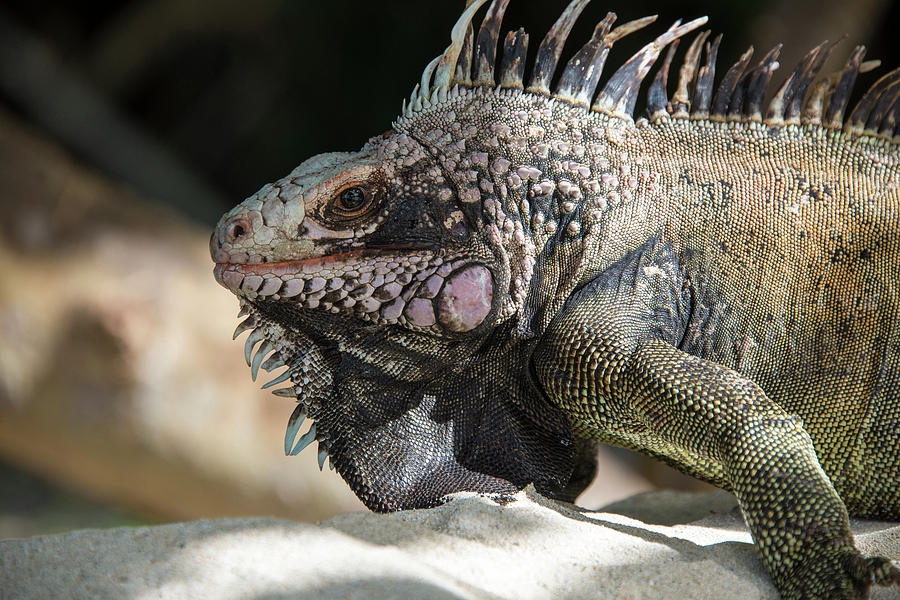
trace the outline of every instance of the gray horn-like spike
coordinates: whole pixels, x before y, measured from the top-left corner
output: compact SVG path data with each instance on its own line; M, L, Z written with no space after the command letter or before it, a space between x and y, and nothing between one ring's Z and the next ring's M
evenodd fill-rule
M718 50L723 37L721 34L716 37L712 43L706 43L705 47L707 59L705 66L701 68L698 74L692 105L692 116L703 119L707 118L709 113L715 75L717 56Z
M574 23L590 0L572 0L559 18L554 24L543 40L537 53L530 84L527 91L535 93L550 94L549 85L553 77L562 49Z
M325 462L328 457L327 451L324 445L320 443L318 447L317 458L320 472L323 470Z
M274 369L285 365L285 362L283 358L280 353L276 352L271 355L260 367L267 372L270 372Z
M655 121L662 117L668 117L670 114L668 108L668 100L667 85L668 75L673 58L679 44L679 40L675 40L668 48L665 58L648 90L647 97L647 112L651 121Z
M713 105L711 117L716 118L724 119L731 103L733 96L745 70L750 61L755 49L751 46L728 71L718 87Z
M672 105L673 116L677 118L685 118L689 116L692 101L691 88L698 70L703 45L711 32L707 30L699 33L689 47L687 51L679 73L678 85L671 101Z
M707 17L702 17L682 25L678 21L666 32L647 45L625 63L609 80L593 105L592 109L630 117L632 116L637 94L644 78L663 49L678 38L704 25L707 21Z
M522 27L517 32L509 31L505 39L503 54L501 61L499 77L501 87L522 89L529 36Z
M263 385L261 389L268 389L272 387L289 379L291 375L291 370L286 370L285 372L279 375L270 381Z
M266 355L274 349L274 344L268 340L264 340L260 345L256 353L252 360L251 367L251 376L253 381L256 381L259 370Z
M306 407L302 404L298 404L290 416L287 427L284 440L284 447L285 455L290 455L297 434L305 419L306 413Z
M476 70L474 85L495 86L494 68L496 61L496 52L502 20L508 4L510 0L493 0L491 5L481 25L474 48L474 66Z
M857 76L860 71L860 67L866 52L865 46L858 46L852 53L840 74L830 98L824 119L824 124L829 127L842 128L844 113Z
M608 35L612 25L616 18L615 13L610 12L595 28L590 41L582 47L577 54L570 59L560 78L556 93L557 97L586 107L590 106L590 100L602 72L602 68L609 51L609 46L604 45L604 40Z
M417 82L410 96L409 109L412 113L418 111L422 109L422 103L421 101L422 97L420 93L421 84Z
M416 89L419 102L427 102L431 94L431 80L434 72L440 60L440 57L435 57L425 68L419 85Z
M245 342L244 350L245 352L245 360L248 366L251 366L251 361L253 350L256 344L264 339L264 333L261 328L257 328L250 334Z
M254 328L257 324L257 318L254 316L250 316L243 321L239 323L235 330L233 335L233 339L236 339L244 332Z
M313 423L308 432L299 438L294 448L290 451L290 455L293 456L298 454L316 439L317 432L315 423Z
M584 100L585 106L589 106L597 88L606 59L613 45L619 40L630 34L643 28L657 20L657 16L653 15L622 24L614 29L603 38L600 52L594 57L593 72L581 82L581 86L575 88L576 97ZM615 18L614 13L609 13L607 17L611 16Z
M474 0L471 5L466 8L454 26L451 32L451 44L442 55L434 75L434 88L450 88L456 69L457 61L464 46L467 32L475 13L488 0Z
M298 394L298 388L292 386L290 387L277 389L272 391L272 394L279 397L292 398L297 398Z
M766 55L758 66L752 72L747 87L742 113L745 118L757 121L762 121L761 109L763 98L774 71L779 67L778 58L782 48L782 44L778 44Z

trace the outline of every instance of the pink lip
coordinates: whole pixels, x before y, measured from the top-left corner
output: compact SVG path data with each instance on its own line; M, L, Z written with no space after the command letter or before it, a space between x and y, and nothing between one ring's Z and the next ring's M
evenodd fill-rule
M362 249L341 252L325 256L298 260L258 263L239 263L225 262L217 263L214 271L216 274L227 269L246 274L264 274L268 273L278 276L295 273L302 270L311 271L316 271L329 264L344 262L348 259L359 256L373 254L372 250Z
M364 248L339 252L325 256L297 260L259 263L216 262L214 269L214 276L219 283L229 287L222 279L226 271L239 273L243 275L257 274L255 275L271 274L279 277L300 272L314 273L323 269L328 265L344 263L355 257L367 257L383 255L392 251L423 249L423 246L411 245L395 245L375 248Z

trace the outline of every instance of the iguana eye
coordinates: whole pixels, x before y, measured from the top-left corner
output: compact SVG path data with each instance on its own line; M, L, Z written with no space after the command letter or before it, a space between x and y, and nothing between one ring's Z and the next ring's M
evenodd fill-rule
M366 210L371 200L370 195L361 186L352 186L341 191L337 196L334 206L338 215L345 217L353 217L358 216Z

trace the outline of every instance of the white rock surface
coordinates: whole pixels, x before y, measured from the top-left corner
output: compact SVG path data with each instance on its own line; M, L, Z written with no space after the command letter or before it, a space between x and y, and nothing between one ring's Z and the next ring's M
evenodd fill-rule
M720 492L701 494L658 492L637 496L612 507L620 513L583 511L544 499L529 489L505 507L479 496L464 495L436 509L381 515L362 513L342 515L315 525L266 518L197 521L146 528L80 531L63 535L0 541L0 597L17 599L80 598L217 598L279 598L350 599L426 598L447 599L654 598L777 599L731 496ZM858 545L866 551L900 559L900 523L854 522ZM898 598L898 590L877 589L873 598Z

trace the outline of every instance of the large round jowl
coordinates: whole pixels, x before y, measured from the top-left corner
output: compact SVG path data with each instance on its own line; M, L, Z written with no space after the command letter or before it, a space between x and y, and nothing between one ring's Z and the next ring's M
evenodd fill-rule
M482 265L469 265L450 275L436 300L437 316L441 325L449 331L461 333L473 330L483 322L490 312L493 298L493 280L490 271Z

